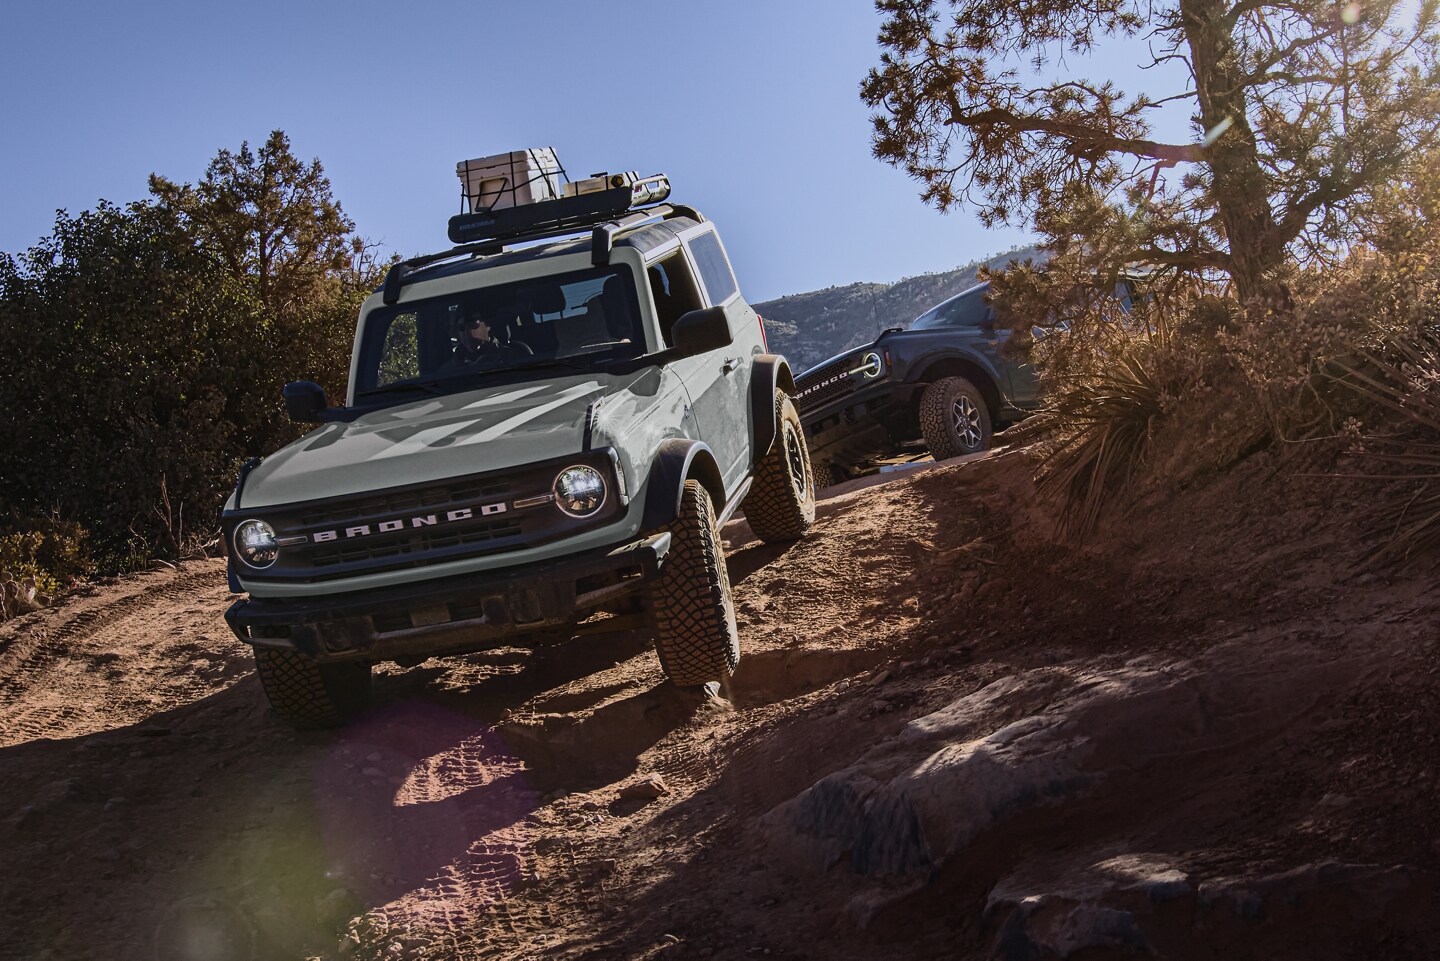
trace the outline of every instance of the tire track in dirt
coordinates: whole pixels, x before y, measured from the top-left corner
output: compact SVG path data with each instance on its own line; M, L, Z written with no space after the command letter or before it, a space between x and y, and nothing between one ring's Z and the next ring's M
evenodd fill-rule
M221 616L229 596L220 561L194 563L180 572L150 573L121 581L130 590L74 598L60 607L25 618L0 633L0 748L42 738L69 738L130 725L156 713L224 689L249 670L247 651L232 640Z
M373 781L395 771L393 795L370 799L368 811L351 811L341 875L372 908L349 924L345 937L355 958L388 958L395 944L414 957L483 957L496 944L528 943L542 938L556 924L553 905L525 896L559 874L564 890L573 887L563 862L536 852L541 801L527 765L489 724L422 708L389 724L379 719L338 762ZM392 874L404 880L369 882Z
M935 518L901 516L888 539L877 545L863 536L872 519L862 505L833 506L806 542L777 549L754 543L743 524L732 531L731 564L740 574L735 597L747 626L733 710L664 688L651 651L534 695L489 735L479 734L431 757L412 761L396 803L431 812L431 819L444 819L446 805L472 803L508 780L529 777L552 795L534 801L527 817L498 829L473 812L464 818L466 846L424 882L374 908L353 928L354 958L383 959L396 946L419 957L602 957L625 933L614 928L616 888L633 897L659 880L627 869L628 831L656 814L638 814L644 803L616 798L623 784L657 774L668 787L662 808L697 801L706 812L699 834L676 838L656 868L663 877L681 869L712 832L737 813L705 799L734 758L724 731L755 722L754 710L769 715L772 702L810 694L874 665L897 637L908 635L916 614L908 609L863 632L855 627L875 603L872 595L843 586L896 580L913 569L914 537L934 537ZM487 750L487 735L508 740L520 757ZM800 636L817 647L796 649Z
M664 686L654 655L637 637L587 639L534 656L507 681L469 659L393 677L376 709L343 733L290 735L263 709L257 684L218 703L244 716L189 709L159 722L186 736L123 743L125 758L140 751L157 784L196 778L190 797L149 822L148 837L170 840L178 814L215 804L240 813L214 826L227 846L253 853L219 890L235 896L263 939L350 961L410 958L563 958L629 956L638 920L658 939L670 925L671 898L635 914L650 892L696 870L711 845L754 809L751 759L786 766L794 757L745 751L743 731L781 724L796 697L821 699L833 683L870 669L918 626L922 612L866 588L896 582L915 566L916 538L935 539L938 518L910 509L888 492L866 492L827 507L813 537L790 547L737 546L730 552L744 621L744 653L729 712ZM122 728L155 713L219 694L251 671L249 652L222 625L228 597L219 563L174 574L147 574L30 619L23 632L0 630L0 692L25 687L16 703L0 706L0 723L11 738L67 737ZM649 775L664 778L670 793L649 803L618 798L621 787ZM210 825L200 813L185 835L191 850L215 847ZM170 896L163 881L132 896L137 912ZM116 825L136 816L119 803L103 820ZM498 694L507 716L473 703ZM888 514L884 539L872 537L876 512ZM291 808L312 795L313 823ZM305 913L311 900L328 905L312 922ZM266 831L271 823L286 825L283 845ZM284 897L257 888L261 879L281 886ZM264 929L274 915L294 922ZM35 847L27 865L49 856ZM748 770L725 782L737 762ZM93 845L76 842L74 858Z

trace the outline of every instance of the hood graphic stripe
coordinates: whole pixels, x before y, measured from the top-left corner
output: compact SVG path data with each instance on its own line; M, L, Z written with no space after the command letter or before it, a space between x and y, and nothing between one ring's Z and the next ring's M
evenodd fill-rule
M373 455L370 460L374 461L410 455L425 447L434 445L443 439L460 433L471 428L473 422L464 422L457 424L452 424L429 428L421 431L401 442L397 442Z
M527 410L460 441L461 445L490 441L577 398L582 397L600 389L601 385L597 382L592 381L569 388L549 402Z
M493 439L526 422L574 399L592 392L601 386L592 381L566 389L554 399L534 408L528 408L516 415L477 432L479 422L475 419L428 428L375 454L370 460L375 461L408 456L426 447L437 446L458 446ZM543 385L537 388L527 388L501 395L507 400L515 400L543 389ZM488 398L461 409L479 412L484 408L490 407L496 398Z
M462 409L467 410L473 410L503 405L543 390L545 385L539 384L483 398L470 404L465 405Z

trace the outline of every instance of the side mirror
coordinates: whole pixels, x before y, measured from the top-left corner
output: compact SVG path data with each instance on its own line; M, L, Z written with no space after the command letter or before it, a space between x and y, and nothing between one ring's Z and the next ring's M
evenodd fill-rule
M323 389L316 383L309 381L287 383L282 390L288 414L293 421L304 423L321 423L324 419L321 413L328 407Z
M718 306L687 312L675 322L671 334L675 350L680 357L689 357L726 347L734 341L724 309Z

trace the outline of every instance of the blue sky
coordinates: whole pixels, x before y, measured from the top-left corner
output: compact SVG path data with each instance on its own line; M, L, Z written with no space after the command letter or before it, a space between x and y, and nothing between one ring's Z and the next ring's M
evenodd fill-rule
M87 3L14 4L7 11L7 56L0 60L0 80L7 92L7 148L0 151L0 250L19 252L50 231L56 207L78 212L102 198L122 203L144 197L149 172L194 182L218 148L260 143L272 128L285 129L298 156L321 159L343 206L363 235L407 256L446 248L445 221L460 208L455 161L530 146L554 146L573 179L601 170L669 173L677 200L696 206L718 224L751 301L856 281L884 281L949 268L1026 242L1023 231L986 231L964 211L942 216L919 202L917 184L870 156L868 112L858 99L858 84L877 58L878 17L868 0L760 0L522 4L511 2L256 2L243 5L191 2Z

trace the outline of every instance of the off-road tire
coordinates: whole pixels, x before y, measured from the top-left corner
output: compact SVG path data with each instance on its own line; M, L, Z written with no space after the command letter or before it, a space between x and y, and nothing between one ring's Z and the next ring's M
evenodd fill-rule
M992 435L991 417L983 395L972 382L962 377L955 376L941 379L927 386L921 398L919 416L921 431L935 461L983 451L989 448Z
M330 727L342 725L368 705L371 686L371 667L366 662L348 662L320 664L298 651L257 646L254 650L258 672L265 693L273 709L296 726L309 728Z
M668 529L673 538L652 594L657 631L656 647L662 670L677 685L699 685L726 678L736 669L739 657L739 641L730 583L710 497L704 487L696 480L685 481L679 513Z
M835 476L830 465L825 463L816 463L812 462L811 469L814 491L818 492L831 486L835 483Z
M753 532L765 543L787 542L803 537L815 520L815 480L804 436L804 429L793 402L784 391L776 389L774 411L776 434L770 450L757 467L751 489L743 503L742 508Z

